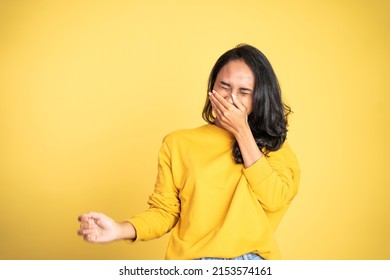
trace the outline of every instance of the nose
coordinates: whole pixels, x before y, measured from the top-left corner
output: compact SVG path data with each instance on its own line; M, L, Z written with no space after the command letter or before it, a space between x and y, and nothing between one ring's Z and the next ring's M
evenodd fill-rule
M226 99L229 103L233 104L234 102L233 103L232 93L230 93L225 97L225 101Z

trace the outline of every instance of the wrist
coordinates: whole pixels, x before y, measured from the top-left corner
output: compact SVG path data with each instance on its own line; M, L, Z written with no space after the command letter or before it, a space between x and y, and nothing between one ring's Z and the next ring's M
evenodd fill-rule
M129 222L127 221L122 222L118 223L118 231L117 238L118 240L123 239L135 239L136 237L136 232L134 226Z
M244 167L247 168L249 167L259 160L263 155L256 143L256 141L249 126L247 124L246 128L236 132L234 135L236 139L240 149L243 160Z
M252 134L251 130L248 124L246 124L246 125L238 129L234 130L234 132L232 132L235 138L238 142L241 140L247 139L247 138L251 136L253 137Z

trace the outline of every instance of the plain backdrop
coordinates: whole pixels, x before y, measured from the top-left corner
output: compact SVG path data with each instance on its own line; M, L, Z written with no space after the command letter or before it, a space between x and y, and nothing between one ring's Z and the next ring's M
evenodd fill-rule
M389 126L390 2L386 0L274 1L251 0L229 1L98 1L0 0L0 259L163 259L169 235L156 240L129 245L122 241L104 245L88 244L76 235L79 214L92 210L103 212L120 221L148 209L147 200L153 189L157 171L157 154L164 136L174 130L204 125L201 114L206 97L208 75L215 61L222 53L240 43L252 44L264 52L271 62L279 79L285 101L292 107L288 139L298 157L302 171L300 190L277 230L276 235L284 259L390 259L390 227Z

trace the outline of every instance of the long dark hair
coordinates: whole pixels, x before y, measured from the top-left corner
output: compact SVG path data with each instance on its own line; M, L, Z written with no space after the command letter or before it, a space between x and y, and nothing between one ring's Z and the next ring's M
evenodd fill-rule
M253 109L251 113L248 117L248 122L257 145L262 152L266 155L271 151L275 151L279 149L285 141L287 134L287 126L288 124L287 117L291 112L291 108L283 103L279 83L272 67L265 55L261 51L254 47L246 44L241 44L223 54L216 62L210 74L208 84L208 92L212 91L218 74L224 65L233 60L240 60L246 63L253 73L255 78L255 83L253 97ZM210 124L214 124L215 120L209 99L207 98L202 114L203 119ZM243 163L242 155L236 140L233 147L233 155L236 163Z

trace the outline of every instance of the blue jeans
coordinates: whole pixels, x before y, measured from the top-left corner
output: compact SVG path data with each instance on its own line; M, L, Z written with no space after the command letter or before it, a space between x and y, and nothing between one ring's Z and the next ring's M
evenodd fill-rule
M260 255L253 253L249 253L233 258L219 258L207 257L196 259L197 260L264 260Z

